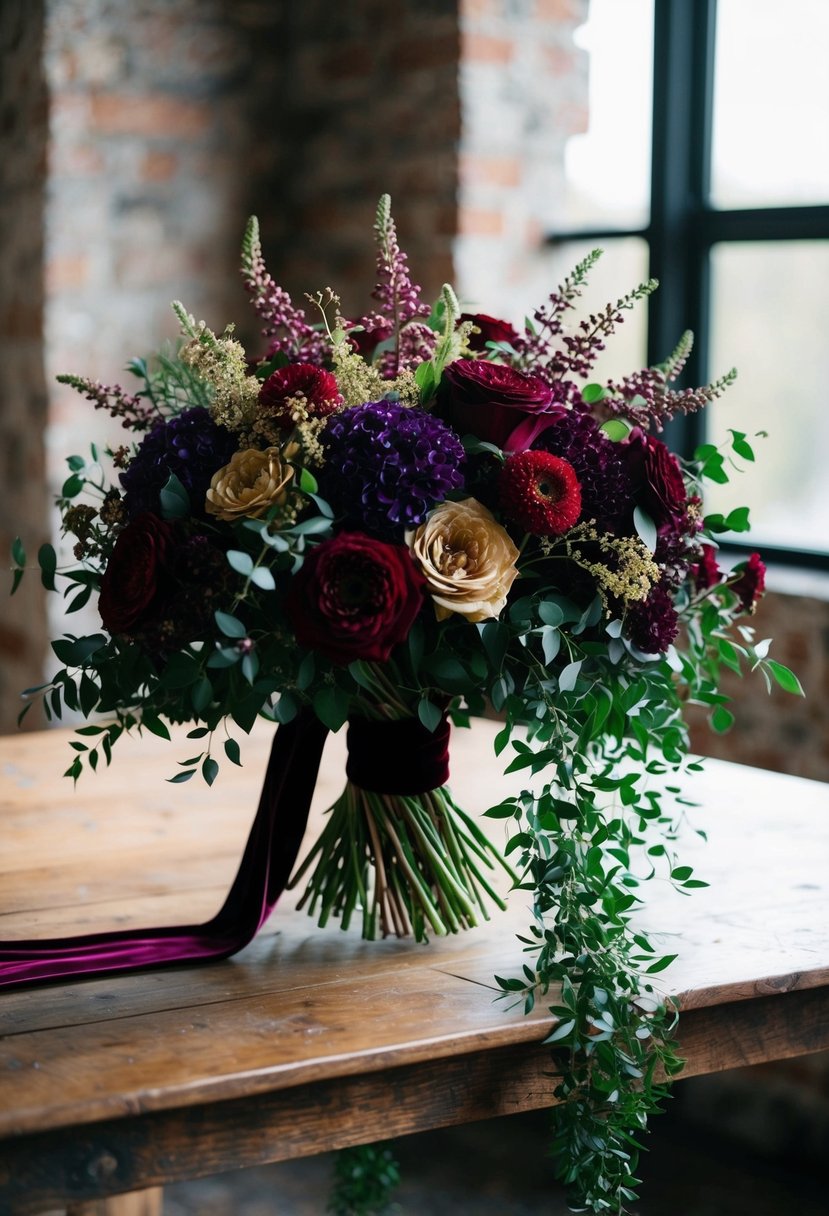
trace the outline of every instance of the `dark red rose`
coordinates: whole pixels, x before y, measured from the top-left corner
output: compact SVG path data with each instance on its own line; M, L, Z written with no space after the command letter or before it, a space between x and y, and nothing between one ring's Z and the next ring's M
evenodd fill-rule
M330 372L310 364L296 363L286 365L272 373L263 383L259 393L259 403L280 425L289 430L292 425L292 419L287 403L288 399L299 396L304 396L309 413L313 417L328 417L343 401L335 378Z
M627 444L628 462L633 484L634 499L648 514L657 526L667 523L683 513L687 498L686 488L678 460L661 441L640 431L634 431Z
M484 314L461 313L460 321L471 321L481 331L470 335L468 343L470 350L486 352L486 342L505 342L515 346L520 345L521 339L517 331L509 322Z
M732 573L738 575L737 579L731 585L731 589L738 595L743 610L747 613L753 613L758 602L765 590L766 567L759 554L754 551L746 561L737 565Z
M384 322L382 318L377 318L377 324L369 324L367 320L362 322L363 328L358 331L349 332L349 341L356 353L366 360L370 359L379 343L389 339L393 332L392 326Z
M524 418L554 411L553 390L540 378L523 374L507 366L483 360L458 359L445 368L441 379L440 412L459 435L470 433L501 448L506 448L512 434Z
M355 660L386 661L394 647L404 640L423 602L424 582L406 547L380 541L359 532L344 532L322 543L311 552L294 578L286 602L286 610L297 640L302 645L318 651L336 663L345 664Z
M713 546L705 544L701 546L700 560L691 567L691 576L697 589L704 590L716 585L721 581L722 573L716 559L716 551Z
M99 609L103 625L113 635L131 633L156 617L169 596L178 547L174 527L169 523L148 512L137 516L118 536L102 577L99 601Z

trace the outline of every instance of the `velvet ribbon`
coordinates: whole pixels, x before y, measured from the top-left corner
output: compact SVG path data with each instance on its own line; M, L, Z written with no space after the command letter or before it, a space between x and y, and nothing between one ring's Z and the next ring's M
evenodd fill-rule
M106 974L112 972L219 959L232 955L250 942L270 915L290 876L302 841L327 731L313 714L307 712L277 729L254 822L234 881L219 913L204 924L120 931L53 939L0 942L0 988Z
M346 772L350 781L361 788L385 794L414 795L429 791L447 783L449 776L449 748L450 724L445 714L434 731L429 731L416 717L381 721L358 718L349 720L347 739L348 755Z

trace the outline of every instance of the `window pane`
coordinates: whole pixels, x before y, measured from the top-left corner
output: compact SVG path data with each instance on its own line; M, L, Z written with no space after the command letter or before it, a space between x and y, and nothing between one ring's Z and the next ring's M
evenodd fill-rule
M728 428L744 431L754 445L758 461L721 490L708 486L706 492L707 510L719 511L743 504L751 506L752 541L823 551L829 550L829 483L825 461L829 445L829 411L826 407L826 386L829 375L829 350L825 341L826 285L829 280L829 242L778 242L716 246L712 258L712 372L715 377L735 364L739 370L736 383L706 410L709 438L718 445L728 438ZM768 432L768 439L751 439L759 430Z
M712 180L712 202L720 208L829 203L829 157L826 150L829 127L829 74L826 63L829 40L829 3L825 0L718 0L717 11Z
M565 315L565 323L573 328L583 318L602 309L609 303L614 303L648 278L648 244L639 237L601 239L603 255L591 271L587 285L574 310ZM647 343L647 303L642 301L624 313L624 322L606 341L606 349L600 354L590 378L599 381L612 377L618 378L645 366ZM559 285L565 276L596 247L597 242L586 243L566 242L543 255L542 261L549 292Z
M563 196L555 217L555 225L563 229L578 227L643 228L649 217L653 21L652 0L590 0L587 22L576 31L576 43L588 54L589 98L586 133L569 139L565 151L565 182Z

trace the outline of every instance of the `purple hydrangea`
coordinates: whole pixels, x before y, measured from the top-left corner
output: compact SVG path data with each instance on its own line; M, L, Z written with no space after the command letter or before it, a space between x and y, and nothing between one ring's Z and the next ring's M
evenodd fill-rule
M324 437L326 460L321 481L321 492L354 524L377 536L390 536L423 522L431 508L464 483L460 469L465 457L461 441L448 425L427 412L384 399L349 408L330 418Z
M582 501L581 519L596 519L600 530L613 532L628 531L632 507L632 485L623 449L603 432L595 419L586 412L569 410L543 432L534 445L566 460L571 464L581 485Z
M214 473L228 463L237 448L237 440L227 429L215 423L204 407L193 407L170 419L157 422L144 438L120 479L125 492L124 504L131 519L147 510L158 515L160 507L160 492L173 472L189 493L193 515L203 515L205 495Z

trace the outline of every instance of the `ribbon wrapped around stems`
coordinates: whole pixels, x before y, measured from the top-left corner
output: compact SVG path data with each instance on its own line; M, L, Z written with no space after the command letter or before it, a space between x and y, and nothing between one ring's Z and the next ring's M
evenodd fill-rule
M355 911L362 919L362 937L410 936L424 942L429 932L439 936L469 928L489 918L487 900L502 909L506 906L487 873L500 865L514 883L518 877L471 817L456 804L446 784L449 774L449 721L445 714L432 732L413 716L349 720L347 782L343 793L330 810L327 824L288 886L297 886L307 875L307 884L299 903L324 926L331 917L339 918L343 929L348 928Z

